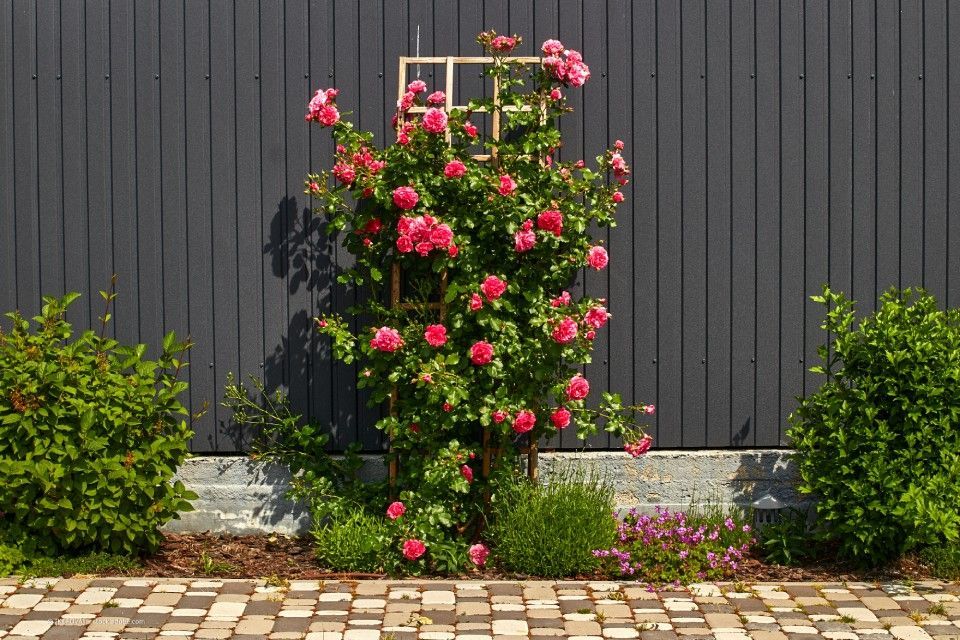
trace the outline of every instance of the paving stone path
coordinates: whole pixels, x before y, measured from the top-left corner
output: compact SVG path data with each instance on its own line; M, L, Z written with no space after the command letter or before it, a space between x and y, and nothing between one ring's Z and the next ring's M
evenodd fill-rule
M0 580L0 639L9 640L40 637L54 639L155 637L336 640L509 640L553 636L590 640L638 638L645 640L824 640L960 640L960 585L929 582L912 584L698 584L684 590L651 592L636 583L526 581L522 582L350 581L296 581L273 587L260 580L112 578L37 579L18 584L15 580Z

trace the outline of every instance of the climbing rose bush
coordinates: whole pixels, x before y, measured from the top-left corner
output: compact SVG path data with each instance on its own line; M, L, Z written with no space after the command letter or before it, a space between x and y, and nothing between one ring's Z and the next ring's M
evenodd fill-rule
M558 119L571 112L562 91L584 85L591 74L581 55L553 39L543 43L544 65L529 66L504 58L522 39L485 32L477 40L495 60L485 72L499 81L502 125L501 141L480 135L478 110L495 110L494 99L472 99L467 109L442 110L445 94L416 79L397 103L395 140L381 150L374 145L372 133L357 131L336 107L337 89L318 90L308 107L307 120L330 128L336 147L333 170L307 176L306 191L356 262L339 276L338 282L370 291L351 312L371 322L354 333L348 321L334 314L317 317L317 328L331 338L335 357L360 364L359 387L369 389L374 405L394 397L393 411L376 425L389 435L399 468L394 501L385 512L390 519L405 523L402 556L413 564L450 556L444 566L484 565L488 551L481 545L468 546L478 529L484 493L491 486L481 467L483 431L489 430L490 445L503 454L494 461L494 473L511 465L515 446L572 428L583 439L602 428L624 439L627 452L639 456L651 443L635 420L652 411L652 405L625 407L617 395L594 391L580 369L590 361L594 338L610 319L605 299L574 298L570 291L583 268L603 270L615 259L589 229L615 226L615 211L630 176L619 140L590 167L582 160L556 157L562 143ZM404 309L389 306L392 266L402 269ZM477 161L473 153L495 153L496 161Z

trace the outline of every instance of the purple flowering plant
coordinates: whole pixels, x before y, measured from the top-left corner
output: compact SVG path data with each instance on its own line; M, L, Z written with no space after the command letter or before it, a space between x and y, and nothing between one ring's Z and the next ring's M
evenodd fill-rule
M593 554L600 559L604 570L611 575L630 576L655 584L674 583L685 583L726 578L734 574L745 554L756 543L751 526L739 517L689 514L680 511L672 512L668 508L656 507L656 514L643 514L632 508L618 523L616 542L608 549L594 549Z

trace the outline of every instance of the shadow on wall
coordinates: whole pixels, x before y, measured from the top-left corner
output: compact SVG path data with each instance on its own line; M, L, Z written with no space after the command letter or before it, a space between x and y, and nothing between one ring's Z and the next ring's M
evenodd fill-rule
M350 286L336 283L337 276L353 265L353 258L327 235L323 217L313 213L309 207L299 205L296 197L284 197L279 202L270 224L269 237L262 249L270 264L270 273L275 280L264 283L264 333L266 348L261 371L240 371L237 377L245 379L250 374L261 376L268 391L283 389L289 396L291 411L328 429L331 435L330 449L341 450L359 437L367 449L380 449L379 433L371 425L362 435L359 423L372 425L380 416L378 409L366 409L367 390L357 395L355 387L357 376L356 366L332 361L328 342L315 331L312 319L321 312L334 312L346 315L346 309L356 303L358 292ZM220 422L220 428L237 451L248 451L255 436L250 430L227 419ZM359 320L353 318L352 324L355 329ZM283 291L282 298L277 298L277 291Z

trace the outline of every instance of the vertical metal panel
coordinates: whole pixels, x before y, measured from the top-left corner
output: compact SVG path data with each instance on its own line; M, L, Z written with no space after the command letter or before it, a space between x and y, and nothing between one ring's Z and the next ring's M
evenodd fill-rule
M731 265L732 334L731 355L731 420L729 426L729 442L736 446L749 446L755 443L755 357L769 357L771 354L758 354L755 349L755 281L756 259L755 237L756 199L756 76L757 68L754 45L754 3L749 0L731 0L731 103L737 106L731 110L731 202L732 218Z
M160 70L160 53L159 1L138 3L134 8L134 40L135 44L134 73L135 88L134 109L136 114L135 167L137 236L136 240L137 252L135 256L139 275L139 338L155 353L159 350L164 330L164 317L163 262L164 256L163 235L162 178L159 169L161 165Z
M609 22L605 6L581 6L581 11L585 11L582 51L585 59L597 61L592 68L591 80L583 88L583 113L595 113L599 115L588 125L583 127L583 148L581 157L592 162L612 145L612 129L616 124L609 121L608 107L610 82L607 76L608 58L608 40L606 31ZM609 329L598 331L594 343L593 361L584 367L585 375L597 389L608 389L610 384L609 365ZM611 253L612 267L599 272L589 269L583 269L584 292L591 297L609 299L610 295L609 273L614 270L626 266L625 255L615 255ZM609 434L601 430L586 440L587 448L605 448L610 446ZM595 239L609 249L610 243L610 229L600 229L594 226L593 231ZM588 401L592 407L598 402L599 394L595 393Z
M681 393L682 409L680 414L681 446L701 447L707 445L705 400L706 390L706 239L707 221L706 198L706 97L705 4L699 0L685 0L681 5L681 148L681 302Z
M58 115L61 110L60 35L59 5L49 2L36 4L37 35L36 86L37 95L36 132L38 160L37 189L40 272L39 286L41 291L56 295L64 293L64 238L62 197L61 142L61 123Z
M923 11L924 61L923 103L924 107L923 120L923 200L924 208L923 231L923 286L939 300L945 302L947 295L947 168L947 93L947 6L945 0L926 0Z
M706 180L707 211L706 220L706 388L705 418L707 446L728 446L731 414L731 315L732 311L731 288L731 134L730 125L733 106L731 100L731 18L729 4L706 2Z
M757 1L755 10L757 76L756 85L756 227L756 351L764 355L756 362L755 436L754 443L779 443L780 409L780 372L782 365L779 350L780 324L779 296L780 280L780 231L781 219L780 202L781 178L780 155L780 53L779 4Z
M614 318L597 338L594 362L585 369L595 388L620 391L628 401L658 403L654 434L660 447L776 446L786 444L783 427L796 395L816 389L822 379L806 372L823 340L822 309L806 300L825 282L851 293L866 310L889 285L924 285L949 305L960 301L960 217L949 212L960 200L960 129L951 113L960 102L960 20L947 0L884 2L635 1L493 0L479 2L278 0L234 4L216 0L128 3L13 0L0 13L0 214L8 232L0 236L0 308L37 312L40 295L76 290L87 295L70 316L80 326L96 325L101 306L95 292L120 274L115 333L124 340L157 343L170 328L193 338L190 403L195 411L207 401L213 409L196 427L195 451L236 451L249 445L218 404L226 372L263 375L269 387L287 387L297 411L335 428L335 449L357 439L370 451L384 444L372 424L380 413L355 387L356 368L332 364L326 342L312 331L309 318L323 310L345 311L357 295L334 285L334 277L352 258L326 238L301 189L304 173L330 167L332 145L326 132L302 123L303 106L317 87L339 86L341 107L381 142L393 136L386 123L396 95L396 56L415 53L430 54L475 54L475 34L488 27L525 36L522 53L532 55L549 36L583 52L594 73L586 88L565 90L575 113L565 120L562 159L592 158L620 137L633 170L615 232L598 235L611 249L612 268L580 275L575 291L606 297ZM457 102L490 91L474 70L459 70ZM569 429L548 446L579 447ZM420 70L429 85L443 84L440 68ZM604 434L588 442L591 447L618 446Z
M218 451L216 420L221 381L216 380L214 355L215 327L217 313L230 313L212 304L214 287L213 276L212 227L211 132L212 109L210 83L210 6L206 1L196 0L184 4L184 53L186 152L187 274L188 278L187 299L190 335L195 345L191 351L190 384L191 402L195 409L208 402L211 410L196 426L192 450L202 452Z
M17 306L17 284L15 202L15 155L13 151L14 139L14 80L15 68L13 51L17 43L13 28L13 18L14 10L12 4L5 7L0 12L0 207L0 217L7 232L0 235L0 309L13 311Z
M877 249L876 266L877 290L881 292L900 284L900 90L901 83L899 62L900 40L898 4L891 2L876 2L876 36L877 40L876 89L877 126L875 141L876 201L876 245Z
M804 65L803 0L791 0L781 5L780 18L780 155L780 178L781 182L780 205L780 356L780 410L778 414L782 424L795 406L795 398L803 394L804 365L803 361L804 310L807 293L804 278L804 246L801 240L804 235L804 143L805 139L804 118L804 81L800 78ZM781 428L781 443L785 434Z
M802 73L805 92L805 227L805 287L808 292L816 291L829 279L829 145L829 8L826 3L817 4L805 3L805 61ZM803 358L808 368L816 360L816 346L824 341L821 329L822 308L806 300L805 309L805 353ZM822 382L819 377L806 375L804 393L814 391ZM767 356L758 352L758 358Z
M876 204L876 124L877 120L876 99L876 50L877 42L875 33L876 11L873 3L852 3L852 64L853 102L852 106L853 136L852 146L853 212L851 254L853 278L850 290L853 297L861 302L860 309L869 310L873 308L877 292L876 271Z
M665 1L657 3L658 89L657 121L658 125L658 217L657 232L658 254L658 291L657 295L659 336L657 356L660 380L657 403L661 418L655 438L662 447L677 447L682 445L683 404L682 400L683 346L682 321L682 252L683 216L682 149L681 4ZM662 419L665 415L672 417L668 422Z

